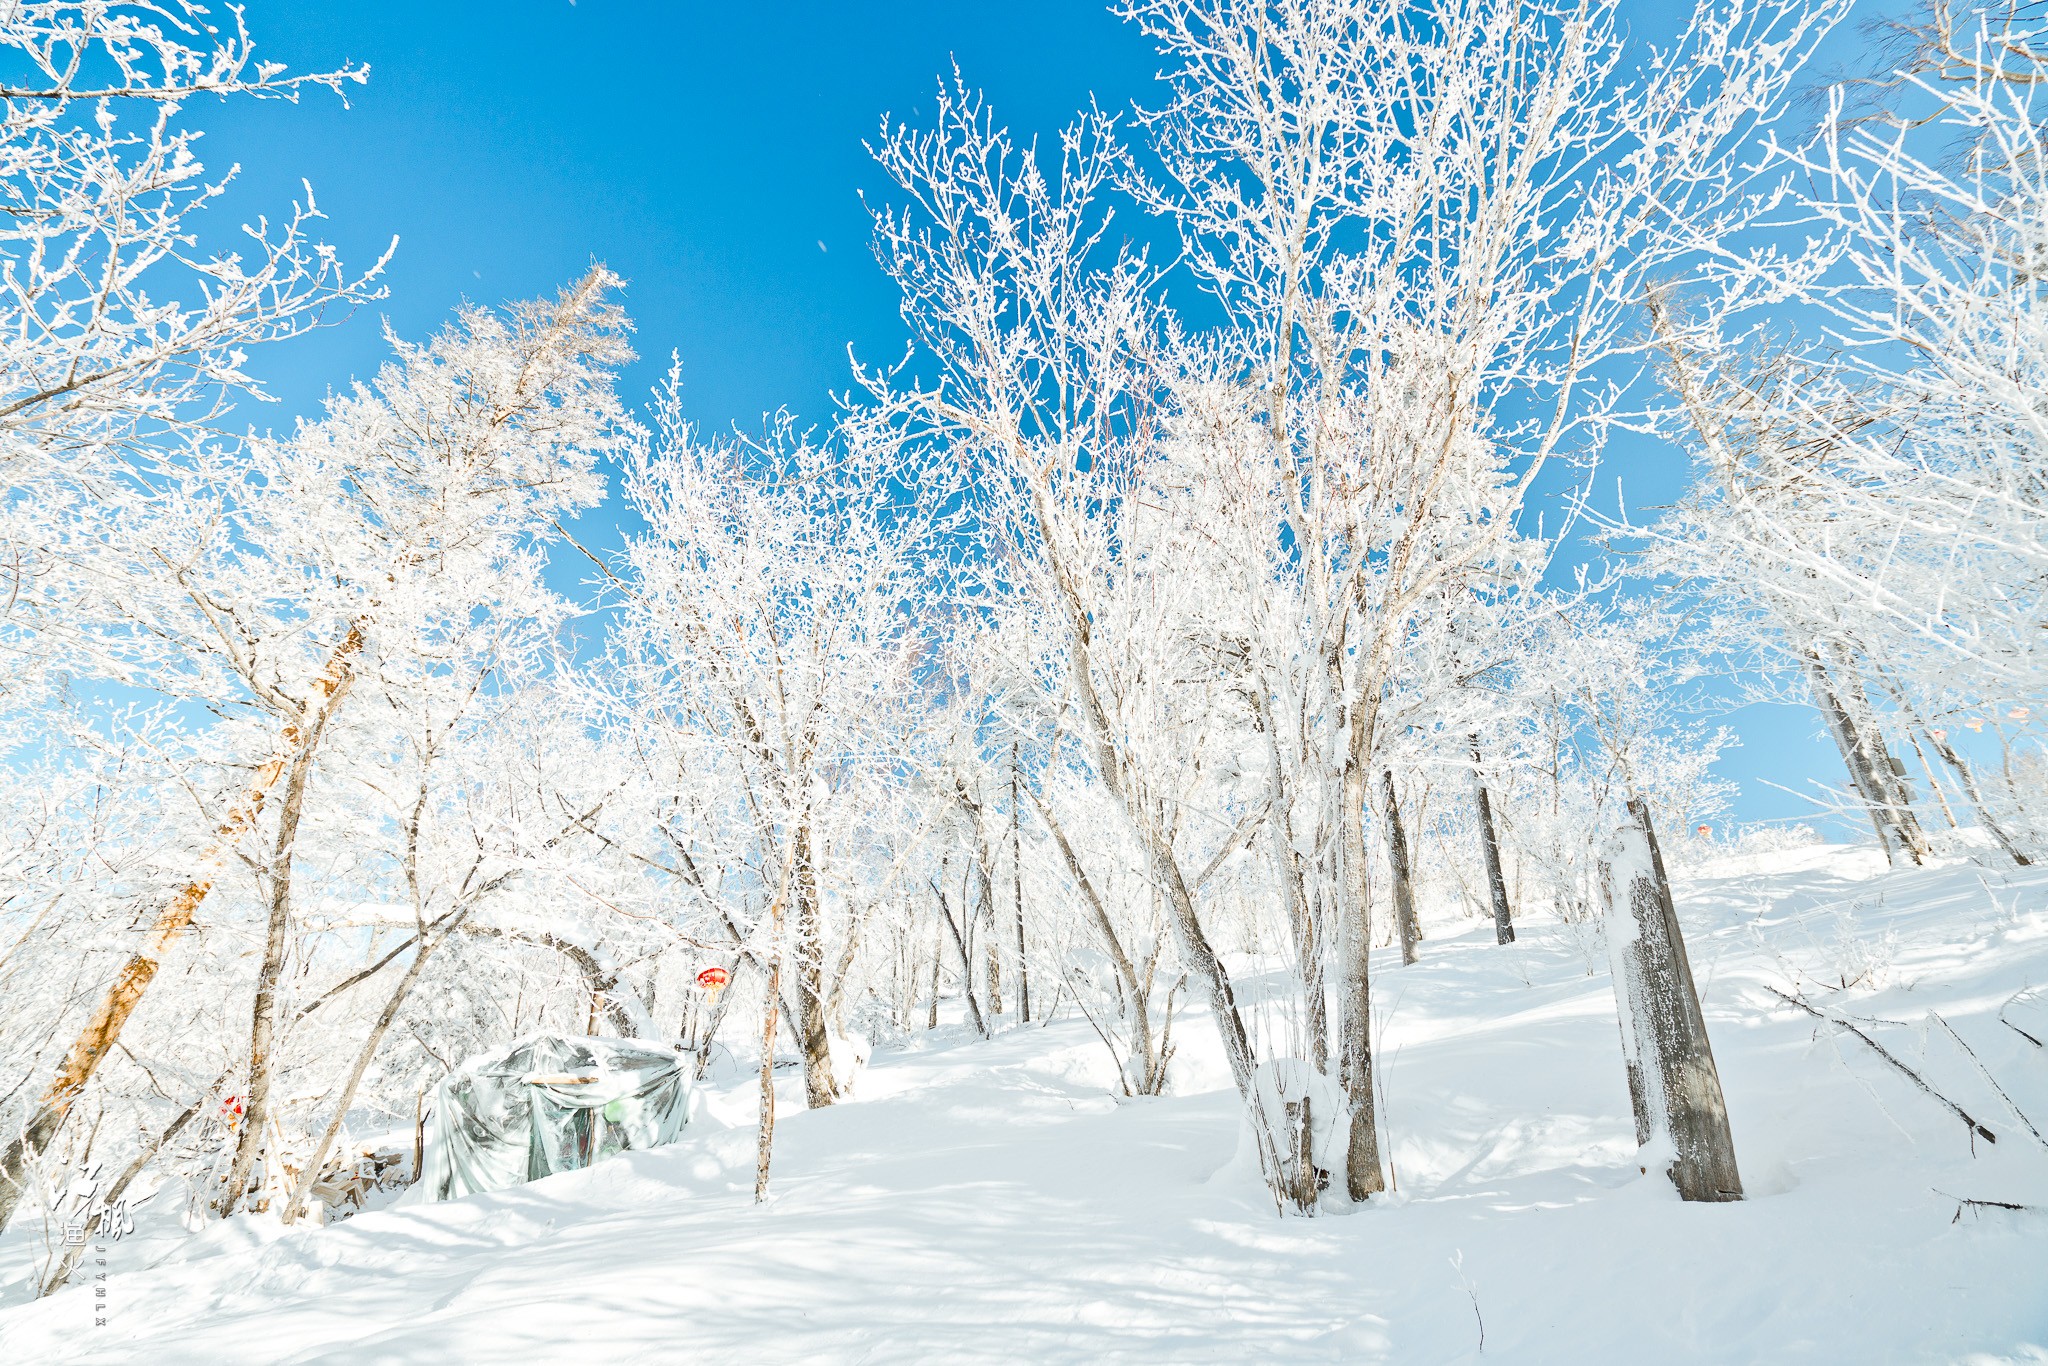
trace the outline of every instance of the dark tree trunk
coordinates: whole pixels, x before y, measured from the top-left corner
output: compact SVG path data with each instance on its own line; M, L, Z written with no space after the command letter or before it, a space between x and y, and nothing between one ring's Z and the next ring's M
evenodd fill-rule
M1396 920L1400 938L1403 965L1411 965L1417 961L1421 933L1414 903L1409 852L1393 777L1390 771L1383 771L1381 785Z
M1481 758L1476 736L1470 746L1475 765L1476 806L1497 942L1502 945L1514 942L1516 937L1507 887L1502 865L1497 832L1488 791L1477 767Z
M1724 1098L1647 804L1639 797L1628 801L1628 820L1609 847L1600 878L1626 1070L1639 1147L1670 1147L1668 1176L1686 1201L1729 1201L1743 1198Z

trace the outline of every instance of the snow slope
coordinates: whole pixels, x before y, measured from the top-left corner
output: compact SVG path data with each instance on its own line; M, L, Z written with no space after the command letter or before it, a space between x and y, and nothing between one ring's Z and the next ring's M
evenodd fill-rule
M91 1284L0 1314L0 1361L296 1362L603 1361L1290 1361L1805 1362L2048 1361L2048 1214L1959 1206L1961 1196L2048 1206L2048 1145L2038 1144L1927 1012L1940 1011L2037 1127L2048 1131L2048 1056L1996 1018L2014 991L2048 981L2048 874L1990 872L1965 864L1889 874L1869 852L1830 848L1722 864L1679 890L1750 1200L1690 1207L1636 1168L1610 986L1552 924L1501 950L1478 921L1439 926L1415 968L1378 958L1388 1130L1399 1191L1351 1214L1280 1220L1239 1153L1237 1115L1206 1019L1183 1021L1180 1095L1135 1103L1109 1097L1110 1062L1088 1027L1070 1016L978 1043L949 1027L908 1049L880 1049L851 1102L806 1114L793 1082L777 1130L775 1193L765 1208L751 1205L753 1135L745 1086L710 1097L711 1117L680 1144L490 1197L369 1214L325 1231L239 1220L188 1240L162 1265L110 1277L105 1328L94 1328ZM1870 1020L1876 1036L1998 1135L1987 1145L1851 1038L1833 1036L1768 994L1767 983Z

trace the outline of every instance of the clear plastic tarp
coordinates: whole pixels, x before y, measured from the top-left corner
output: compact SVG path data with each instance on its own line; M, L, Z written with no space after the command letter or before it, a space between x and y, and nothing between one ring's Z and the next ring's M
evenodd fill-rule
M571 1037L542 1034L467 1061L439 1083L425 1131L420 1195L430 1202L501 1189L559 1172L578 1170L619 1151L646 1149L673 1141L687 1124L690 1088L683 1057L657 1045L623 1039Z

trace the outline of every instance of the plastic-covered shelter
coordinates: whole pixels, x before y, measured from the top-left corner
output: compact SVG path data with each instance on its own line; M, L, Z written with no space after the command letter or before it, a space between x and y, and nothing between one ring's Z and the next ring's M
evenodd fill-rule
M420 1197L431 1202L505 1188L559 1172L581 1169L618 1151L646 1149L673 1141L688 1122L690 1083L683 1057L658 1045L629 1040L537 1034L465 1062L438 1084L424 1134Z

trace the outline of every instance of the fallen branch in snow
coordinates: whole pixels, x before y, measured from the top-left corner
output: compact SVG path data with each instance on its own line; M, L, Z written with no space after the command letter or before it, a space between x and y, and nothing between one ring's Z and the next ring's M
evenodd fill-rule
M1976 1053L1948 1021L1937 1012L1930 1010L1928 1015L1942 1027L1970 1060L1978 1072L2014 1116L2037 1142L2048 1148L2048 1141L1978 1057Z
M1957 1201L1958 1206L1956 1214L1952 1219L1952 1224L1959 1222L1964 1208L1993 1208L2016 1212L2042 1212L2041 1207L2005 1201L1959 1197L1941 1191L1937 1188L1934 1193L1944 1198Z
M2048 1047L2044 1040L2007 1018L2006 1012L2015 1002L2027 997L2038 999L2035 995L2033 987L2029 986L2016 993L2001 1006L1998 1018L2005 1025L2037 1048Z
M1963 1121L1974 1137L1981 1136L1988 1142L1997 1143L1996 1135L1953 1101L1933 1088L1924 1078L1852 1023L1823 1011L1800 998L1786 994L1766 984L1766 988L1782 1000L1827 1023L1835 1025L1854 1035L1884 1060L1914 1083L1916 1087L1934 1099Z

